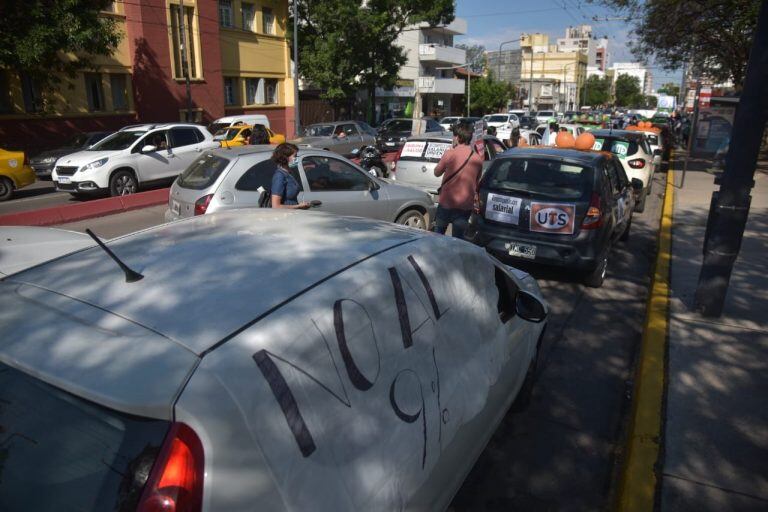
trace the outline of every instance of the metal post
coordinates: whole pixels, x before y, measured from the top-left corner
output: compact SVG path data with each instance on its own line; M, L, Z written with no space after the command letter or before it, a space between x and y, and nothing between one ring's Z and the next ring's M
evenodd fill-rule
M681 190L684 186L688 165L691 155L693 143L696 133L698 123L699 109L699 102L701 87L701 81L697 78L694 100L694 113L689 135L687 147L687 156L683 168L680 186Z
M529 84L528 107L529 113L533 113L533 73L534 55L533 44L531 41L531 64Z
M680 91L678 95L678 103L679 101L678 109L681 105L684 108L686 94L687 76L688 63L686 60L683 64L682 77L680 87Z
M192 122L192 104L191 86L189 73L188 48L186 43L185 30L184 0L180 0L178 16L180 39L180 48L182 51L182 68L184 75L186 88L187 102L186 122ZM190 33L190 43L192 39L192 35Z
M694 299L694 308L704 316L719 317L722 312L734 263L738 256L748 216L755 171L764 128L768 119L768 97L765 93L765 85L768 81L768 2L763 1L761 6L739 105L736 110L726 162L719 192L714 193L705 235L704 258Z
M298 58L298 0L293 0L293 16L294 20L293 33L293 49L294 71L294 88L295 120L294 124L295 132L295 136L299 136L300 128L299 88L298 82L299 78L298 67L299 63Z
M470 110L471 98L471 71L468 66L467 71L468 71L467 78L467 117L471 116Z

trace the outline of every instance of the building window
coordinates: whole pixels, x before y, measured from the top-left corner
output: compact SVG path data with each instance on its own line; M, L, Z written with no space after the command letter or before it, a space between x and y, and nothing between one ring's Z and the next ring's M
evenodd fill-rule
M274 35L274 27L275 19L273 14L272 9L266 7L262 8L263 24L263 34Z
M182 44L179 20L179 5L175 4L171 4L170 8L171 20L171 30L174 70L174 77L178 79L184 78L183 59L183 50L187 49L188 67L190 78L200 78L199 69L196 51L198 39L198 35L194 28L194 7L184 7L184 25L184 40Z
M237 105L237 79L233 77L224 77L224 99L225 105Z
M265 104L278 104L278 79L265 79Z
M264 86L263 79L253 78L246 78L246 105L263 104L264 102Z
M241 7L242 19L242 29L246 31L255 32L255 12L254 5L250 3L243 2Z
M100 111L104 110L104 99L101 74L97 73L85 73L85 81L88 106L89 111Z
M9 81L8 74L6 71L0 70L0 114L8 113L12 112L11 103Z
M25 112L30 113L40 112L42 109L42 97L40 87L31 76L26 73L21 73L20 78L21 78L22 92Z
M125 74L110 74L110 83L113 108L115 110L128 110L127 91L127 80Z
M231 0L219 0L218 5L220 26L229 28L233 27L232 4Z

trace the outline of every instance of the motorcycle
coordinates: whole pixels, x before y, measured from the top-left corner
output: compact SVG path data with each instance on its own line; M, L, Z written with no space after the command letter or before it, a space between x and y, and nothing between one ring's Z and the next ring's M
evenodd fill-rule
M355 149L353 152L353 156L359 158L359 165L368 171L372 175L377 177L388 178L389 176L389 169L386 163L382 161L381 153L375 146L367 146L361 149L363 150Z

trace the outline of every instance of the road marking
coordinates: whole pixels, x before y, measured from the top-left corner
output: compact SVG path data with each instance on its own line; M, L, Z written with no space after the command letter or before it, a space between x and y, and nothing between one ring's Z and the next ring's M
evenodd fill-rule
M638 370L636 376L630 430L627 442L618 498L618 509L622 511L653 512L657 480L656 465L659 460L665 378L665 361L668 327L669 283L670 273L674 183L672 155L668 171L658 238L658 249L648 302Z
M4 204L9 205L18 204L20 203L43 199L49 199L59 197L64 197L70 194L67 192L49 192L51 193L36 195L37 196L15 199L14 199Z

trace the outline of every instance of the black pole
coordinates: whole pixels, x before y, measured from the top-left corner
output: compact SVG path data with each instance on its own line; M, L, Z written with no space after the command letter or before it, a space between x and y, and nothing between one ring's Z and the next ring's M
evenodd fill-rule
M768 120L768 96L765 92L768 85L768 1L763 1L761 7L742 92L735 116L725 170L722 176L720 190L714 193L708 221L708 235L705 239L704 257L694 301L695 309L704 316L719 317L722 313L732 269L738 255L748 215L751 198L750 192L754 184L753 180L763 132Z

